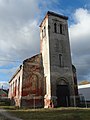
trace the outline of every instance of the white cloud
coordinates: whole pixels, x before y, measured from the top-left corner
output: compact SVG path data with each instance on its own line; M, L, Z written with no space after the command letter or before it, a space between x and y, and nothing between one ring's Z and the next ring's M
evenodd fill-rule
M37 18L39 11L38 4L38 0L4 0L0 0L0 59L10 59L15 60L20 59L22 60L35 54L39 52L39 31L38 20L38 16ZM2 65L6 62L4 61L5 62L0 62Z
M90 63L90 51L89 53L90 49L90 26L89 28L90 22L90 11L89 11L86 9L79 8L81 9L77 9L75 12L74 17L75 22L74 20L74 25L73 23L70 27L70 35L71 47L72 51L73 63L75 63L77 68L78 76L79 79L86 79L90 80L90 78L88 77L90 74L90 69L89 71Z
M39 6L39 2L42 0L0 0L0 86L8 86L7 81L9 81L12 76L16 70L19 65L19 63L13 62L11 61L21 61L21 62L25 59L34 55L35 53L36 55L39 51L40 42L38 41L40 40L39 35L39 28L38 21L40 16L37 15L40 14ZM4 80L7 83L3 83Z
M41 1L43 0L0 0L0 81L5 81L9 80L19 64L20 63L13 63L10 61L16 61L21 60L21 62L25 59L34 55L35 54L39 53L40 46L39 29L39 24L41 23L37 22L42 18L40 18L42 14L45 12L50 8L55 8L51 5L55 4L54 5L58 4L58 0L52 0L50 1L46 0ZM42 9L41 8L40 5L42 6ZM43 8L43 10L43 12L42 11Z
M39 30L39 26L38 22L42 14L43 13L41 9L40 4L42 4L42 7L46 8L42 10L46 12L50 5L51 6L57 4L58 4L58 0L45 1L39 0L0 0L0 59L2 60L6 59L4 60L23 60L28 57L30 57L35 54L39 53L40 45ZM9 62L1 61L0 60L0 64L3 65L8 63ZM43 5L46 4L46 7Z

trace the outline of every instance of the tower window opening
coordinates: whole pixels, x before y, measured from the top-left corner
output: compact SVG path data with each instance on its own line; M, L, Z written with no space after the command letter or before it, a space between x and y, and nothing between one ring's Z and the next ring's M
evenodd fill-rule
M64 36L65 32L65 25L64 24L60 24L60 34L63 34Z
M44 25L44 38L46 35L46 27Z
M42 31L42 37L45 37L46 35L46 28L45 25Z
M57 25L58 24L54 23L54 32L57 33Z
M60 34L64 33L63 32L62 27L63 27L61 23L60 26Z
M42 31L42 39L43 37L43 29Z
M60 67L62 67L62 54L59 54L59 59Z

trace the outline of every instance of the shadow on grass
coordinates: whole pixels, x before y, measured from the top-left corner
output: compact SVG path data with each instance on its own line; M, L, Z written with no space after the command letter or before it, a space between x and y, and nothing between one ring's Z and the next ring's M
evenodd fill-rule
M74 108L56 108L54 109L24 109L12 110L8 110L8 112L11 112L9 113L15 116L23 119L24 120L90 120L90 109L86 109Z

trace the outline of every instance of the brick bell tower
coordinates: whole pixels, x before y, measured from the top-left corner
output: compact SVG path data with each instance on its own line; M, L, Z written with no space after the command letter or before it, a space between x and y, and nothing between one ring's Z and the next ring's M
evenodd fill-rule
M57 106L57 107L64 106L72 106L75 102L73 99L73 104L71 98L73 96L75 96L74 85L73 75L72 68L71 56L69 40L68 29L68 25L67 23L68 17L61 15L48 11L45 17L41 23L40 26L40 51L42 55L42 58L44 70L44 84L45 88L44 95L44 107L47 108Z

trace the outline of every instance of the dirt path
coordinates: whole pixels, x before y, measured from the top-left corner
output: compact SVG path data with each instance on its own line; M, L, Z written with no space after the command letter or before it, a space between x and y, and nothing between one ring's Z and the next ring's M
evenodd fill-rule
M10 120L22 120L24 119L20 119L16 117L11 116L7 111L8 110L2 109L0 109L0 114L4 116Z

